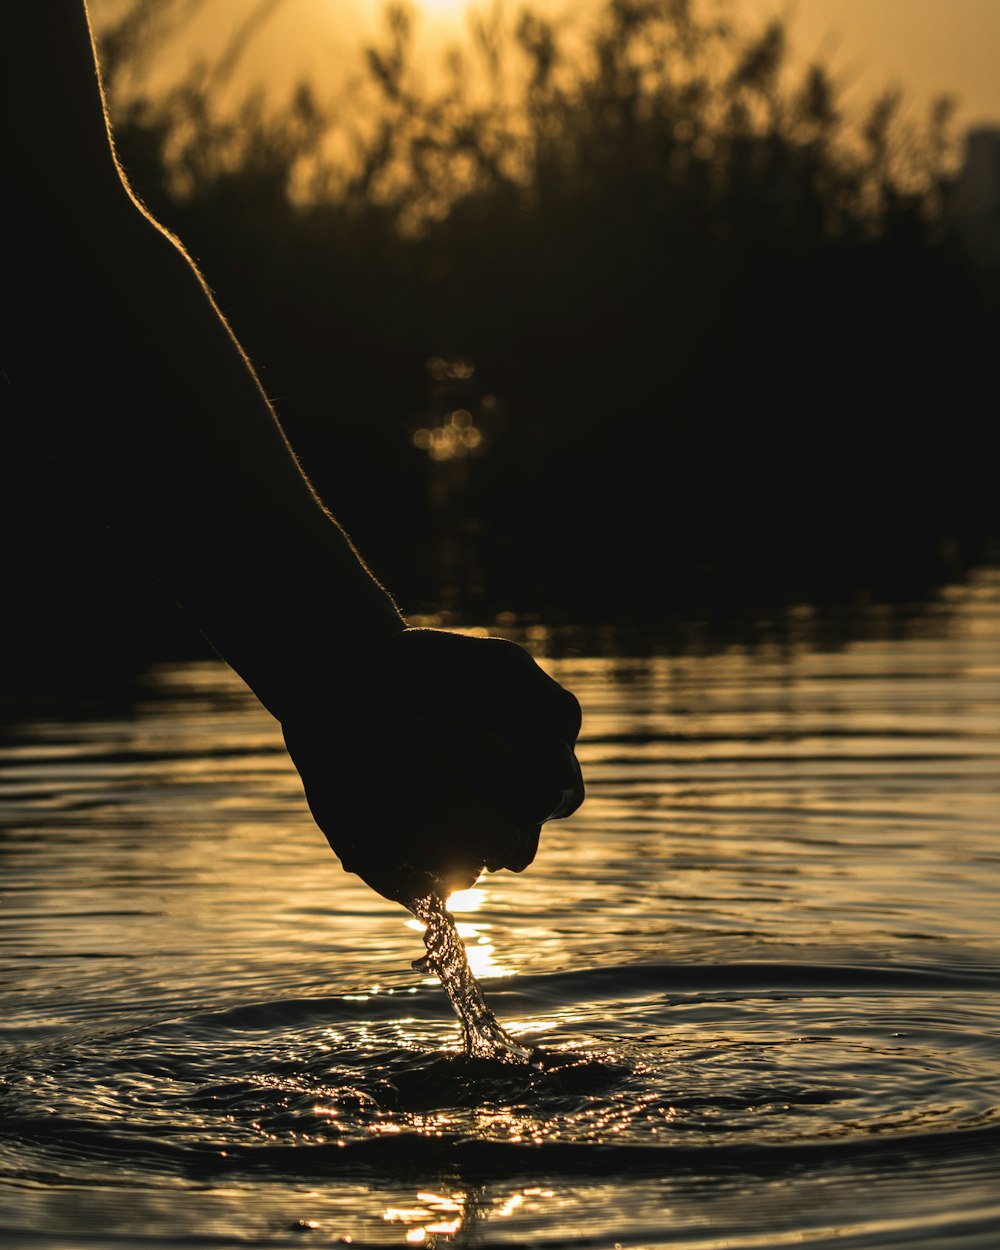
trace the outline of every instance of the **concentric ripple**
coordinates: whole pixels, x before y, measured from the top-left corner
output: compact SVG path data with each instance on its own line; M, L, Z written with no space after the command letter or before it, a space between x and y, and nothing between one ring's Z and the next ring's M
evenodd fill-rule
M65 1172L93 1175L127 1160L131 1170L160 1169L190 1175L214 1172L324 1173L331 1149L343 1153L339 1164L412 1156L418 1167L430 1157L477 1158L485 1145L545 1150L547 1170L658 1169L694 1151L704 1160L761 1147L804 1153L830 1147L849 1152L924 1142L931 1153L963 1131L1000 1131L1000 1048L996 988L985 973L945 976L878 969L713 968L701 987L695 969L641 966L615 969L622 997L612 1016L594 1006L580 1012L581 974L537 978L502 999L516 1034L536 1049L534 1062L520 1065L465 1056L438 992L423 986L414 993L275 1001L112 1030L85 1032L23 1049L0 1066L0 1097L6 1141L22 1172L44 1168L55 1151ZM526 1167L513 1150L503 1157L506 1169ZM600 999L596 983L583 1002ZM607 968L589 980L608 980Z

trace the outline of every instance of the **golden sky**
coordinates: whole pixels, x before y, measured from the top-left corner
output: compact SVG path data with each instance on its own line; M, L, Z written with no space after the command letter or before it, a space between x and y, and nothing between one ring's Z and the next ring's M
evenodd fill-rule
M802 65L819 57L831 65L846 88L845 102L859 107L892 81L904 87L910 108L922 112L931 98L948 91L960 99L959 121L963 126L986 121L1000 125L1000 0L797 0L730 0L738 19L751 27L772 16L791 15L792 63ZM241 80L266 79L280 92L302 76L312 76L331 87L350 63L352 50L377 29L382 0L272 0L274 6L245 52ZM207 0L182 37L162 49L159 71L169 77L190 60L213 55L260 0ZM476 0L411 0L411 6L420 12L426 42L438 41L463 29L464 13ZM557 14L579 12L588 0L534 0L533 7ZM96 19L123 0L89 0Z

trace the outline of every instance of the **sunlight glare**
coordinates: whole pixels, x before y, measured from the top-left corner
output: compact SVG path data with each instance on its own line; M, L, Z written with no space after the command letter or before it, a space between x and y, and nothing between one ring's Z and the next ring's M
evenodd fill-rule
M508 977L515 975L515 969L500 964L495 957L495 947L491 942L481 936L476 944L467 943L466 948L470 969L475 977L480 980L495 978Z
M460 912L466 913L479 910L482 906L486 896L486 891L481 888L472 887L470 888L456 891L449 895L446 901L446 908L454 914Z

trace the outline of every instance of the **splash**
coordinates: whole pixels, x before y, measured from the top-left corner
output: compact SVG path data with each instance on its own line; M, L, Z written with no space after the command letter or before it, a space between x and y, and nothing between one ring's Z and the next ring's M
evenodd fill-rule
M425 967L438 977L450 1000L461 1027L465 1052L468 1056L510 1063L525 1063L531 1060L532 1050L518 1044L503 1028L486 1002L481 988L471 971L464 944L459 935L453 918L438 895L430 894L410 901L408 908L426 928L424 938L427 953L426 958L415 962L415 967Z

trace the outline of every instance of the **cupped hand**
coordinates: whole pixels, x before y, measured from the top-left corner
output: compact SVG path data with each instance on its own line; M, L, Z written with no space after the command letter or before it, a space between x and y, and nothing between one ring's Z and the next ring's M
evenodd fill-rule
M506 640L466 636L439 630L408 629L350 655L334 690L287 713L282 722L287 747L303 781L311 811L346 870L356 873L382 895L404 903L432 891L444 894L473 884L483 868L521 871L534 859L542 822L571 815L584 799L583 781L573 749L581 726L578 701L542 670L522 648Z

